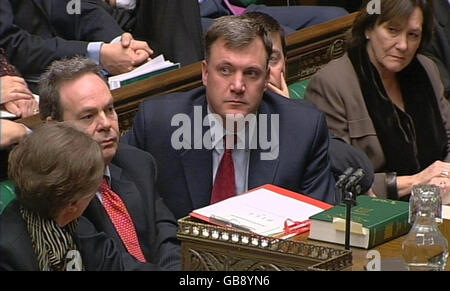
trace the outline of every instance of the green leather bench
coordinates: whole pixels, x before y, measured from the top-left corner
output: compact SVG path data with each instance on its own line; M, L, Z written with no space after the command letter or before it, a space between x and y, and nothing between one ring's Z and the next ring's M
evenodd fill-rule
M310 81L310 79L307 79L302 81L294 83L288 86L291 100L292 99L303 99L305 98L306 90Z
M16 196L15 192L15 188L12 182L8 180L7 180L0 183L0 215L6 207Z

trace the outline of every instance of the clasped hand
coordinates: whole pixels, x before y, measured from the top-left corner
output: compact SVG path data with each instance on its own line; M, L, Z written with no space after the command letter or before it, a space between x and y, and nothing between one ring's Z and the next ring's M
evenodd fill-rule
M121 42L114 44L103 44L100 57L100 62L104 69L108 71L112 75L122 74L130 71L148 61L153 53L153 51L145 41L138 41L134 39L130 33L124 33L121 38Z

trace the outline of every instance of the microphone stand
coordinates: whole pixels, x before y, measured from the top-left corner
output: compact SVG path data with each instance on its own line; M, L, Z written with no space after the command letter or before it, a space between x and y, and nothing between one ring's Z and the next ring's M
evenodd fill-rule
M345 250L349 250L350 248L351 219L351 210L352 206L357 206L356 198L361 192L361 188L359 184L358 184L365 175L364 171L360 168L354 171L353 168L347 168L345 172L340 176L336 186L338 188L339 192L343 198L343 203L346 204L346 217L345 240Z

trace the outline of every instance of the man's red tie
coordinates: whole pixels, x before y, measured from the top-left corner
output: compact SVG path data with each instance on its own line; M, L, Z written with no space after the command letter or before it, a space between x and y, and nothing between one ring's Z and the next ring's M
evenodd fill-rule
M134 225L125 205L121 199L109 186L105 178L100 186L100 191L102 195L102 199L104 207L123 242L128 252L141 262L146 262L145 258L140 247L138 239Z
M227 199L236 195L236 189L235 176L234 165L232 157L232 149L226 149L219 166L216 174L215 181L213 187L211 199L211 204Z

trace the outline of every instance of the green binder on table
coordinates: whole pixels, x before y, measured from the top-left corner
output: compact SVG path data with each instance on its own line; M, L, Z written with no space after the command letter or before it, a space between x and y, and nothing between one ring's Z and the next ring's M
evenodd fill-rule
M368 197L369 196L357 196L357 206L352 207L352 222L350 240L350 245L356 247L368 249L385 242L405 234L410 230L410 226L408 222L409 206L408 202ZM345 240L345 227L346 207L339 205L310 217L311 221L310 233L309 238L317 240L340 244L344 244Z

